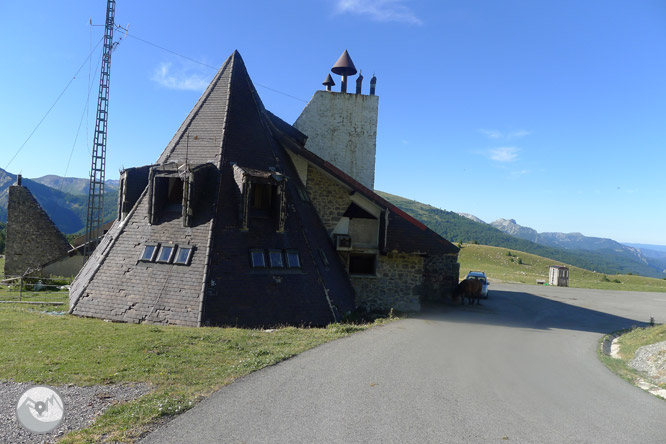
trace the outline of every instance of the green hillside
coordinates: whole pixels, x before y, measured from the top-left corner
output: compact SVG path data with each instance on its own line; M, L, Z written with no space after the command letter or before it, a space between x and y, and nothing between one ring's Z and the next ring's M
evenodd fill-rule
M566 250L542 245L529 241L511 236L487 224L479 223L449 211L439 209L423 203L379 191L378 194L404 211L421 221L431 229L450 241L456 243L474 243L511 249L526 252L586 269L609 274L636 274L654 277L664 277L664 274L656 275L655 270L636 258L616 255L611 251Z
M86 225L88 199L87 195L75 195L60 191L27 178L23 178L22 185L28 188L40 205L62 232L66 234L80 232ZM0 169L0 222L4 223L7 219L8 188L16 182L16 175L12 174ZM105 221L112 220L116 215L118 190L105 193L103 217Z
M484 271L488 277L492 287L492 282L503 282L531 284L535 285L537 280L548 281L549 265L564 265L570 268L569 286L579 288L652 292L666 292L666 280L632 275L598 273L528 253L510 249L481 245L463 244L459 254L460 272L461 279L471 270Z

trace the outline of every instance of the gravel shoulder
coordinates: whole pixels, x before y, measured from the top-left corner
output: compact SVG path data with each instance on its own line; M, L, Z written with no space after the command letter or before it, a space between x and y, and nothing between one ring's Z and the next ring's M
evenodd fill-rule
M0 381L0 442L20 444L27 443L51 443L55 442L68 432L89 426L94 420L99 415L112 405L132 400L150 392L150 386L142 384L100 385L84 387L71 385L53 386L62 398L65 409L64 419L58 428L50 433L41 435L32 433L24 429L18 422L16 416L16 404L24 391L39 384L23 383L18 383L10 381Z
M662 384L666 383L666 341L641 347L636 351L634 359L631 360L629 364L634 369L645 373L658 384Z

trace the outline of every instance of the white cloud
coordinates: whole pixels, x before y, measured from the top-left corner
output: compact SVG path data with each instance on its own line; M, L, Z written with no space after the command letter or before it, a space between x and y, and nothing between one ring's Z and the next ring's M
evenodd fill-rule
M510 174L513 178L517 178L531 173L531 170L525 169L521 170L514 171Z
M483 134L487 137L491 139L498 139L503 138L503 134L499 131L495 130L482 129L477 130Z
M166 88L179 90L202 91L208 86L210 79L206 76L200 73L193 72L184 68L176 70L172 69L172 63L164 62L155 70L152 80Z
M415 25L420 25L423 23L414 13L411 9L404 4L407 0L336 0L336 8L338 13L348 13L367 16L376 21L383 22L400 22Z
M503 132L498 130L488 129L480 129L477 131L484 135L490 139L496 139L510 140L519 139L527 136L531 134L531 132L523 129L516 130L507 132Z
M516 131L509 132L506 136L507 139L516 139L521 138L527 136L531 134L531 132L526 130L514 130Z
M501 147L499 148L495 148L490 150L490 158L495 161L504 163L516 161L520 149L516 147Z

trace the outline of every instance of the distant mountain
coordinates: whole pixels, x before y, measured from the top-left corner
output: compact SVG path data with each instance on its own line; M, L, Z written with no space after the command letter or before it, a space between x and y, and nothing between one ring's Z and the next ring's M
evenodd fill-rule
M76 233L85 228L87 207L87 192L83 194L72 194L61 191L27 178L22 178L22 185L28 188L42 207L60 230L66 234ZM0 168L0 222L6 222L7 216L8 191L10 186L16 183L17 176ZM115 217L117 209L117 197L118 193L116 189L105 194L104 205L104 220L108 221ZM79 179L87 183L88 179Z
M87 195L89 191L89 179L69 177L63 177L55 175L47 175L31 180L63 192L75 195ZM105 180L105 192L117 191L119 187L119 180Z
M648 264L644 258L634 252L616 251L612 248L601 248L597 250L569 249L541 244L509 234L489 224L477 222L469 218L450 211L442 210L423 203L378 191L381 196L401 209L422 222L430 228L450 241L455 243L459 242L474 243L507 248L535 254L590 270L610 274L620 273L625 274L630 273L659 278L666 277L666 264L660 268L660 264ZM535 236L528 230L520 230L527 227L512 227L518 232Z
M645 257L652 258L662 259L666 259L666 246L660 245L643 244L629 243L623 243L623 245L639 249Z
M486 222L473 215L466 213L462 213L458 212L457 214L464 217L469 219L475 222L485 224Z
M633 265L639 274L654 277L662 277L666 275L666 251L661 252L642 249L622 244L612 239L586 236L580 233L539 232L529 227L523 227L514 220L499 219L490 224L508 234L547 246L574 251L590 251L599 252L610 257L615 257L619 260L624 260Z

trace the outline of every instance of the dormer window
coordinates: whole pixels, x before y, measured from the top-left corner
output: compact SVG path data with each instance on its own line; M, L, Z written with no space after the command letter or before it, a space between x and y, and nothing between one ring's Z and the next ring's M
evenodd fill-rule
M238 194L240 198L240 218L239 222L241 229L246 230L253 229L251 225L259 229L269 228L279 232L284 231L286 216L286 178L280 173L276 171L266 171L243 167L233 164L234 178L238 187Z

